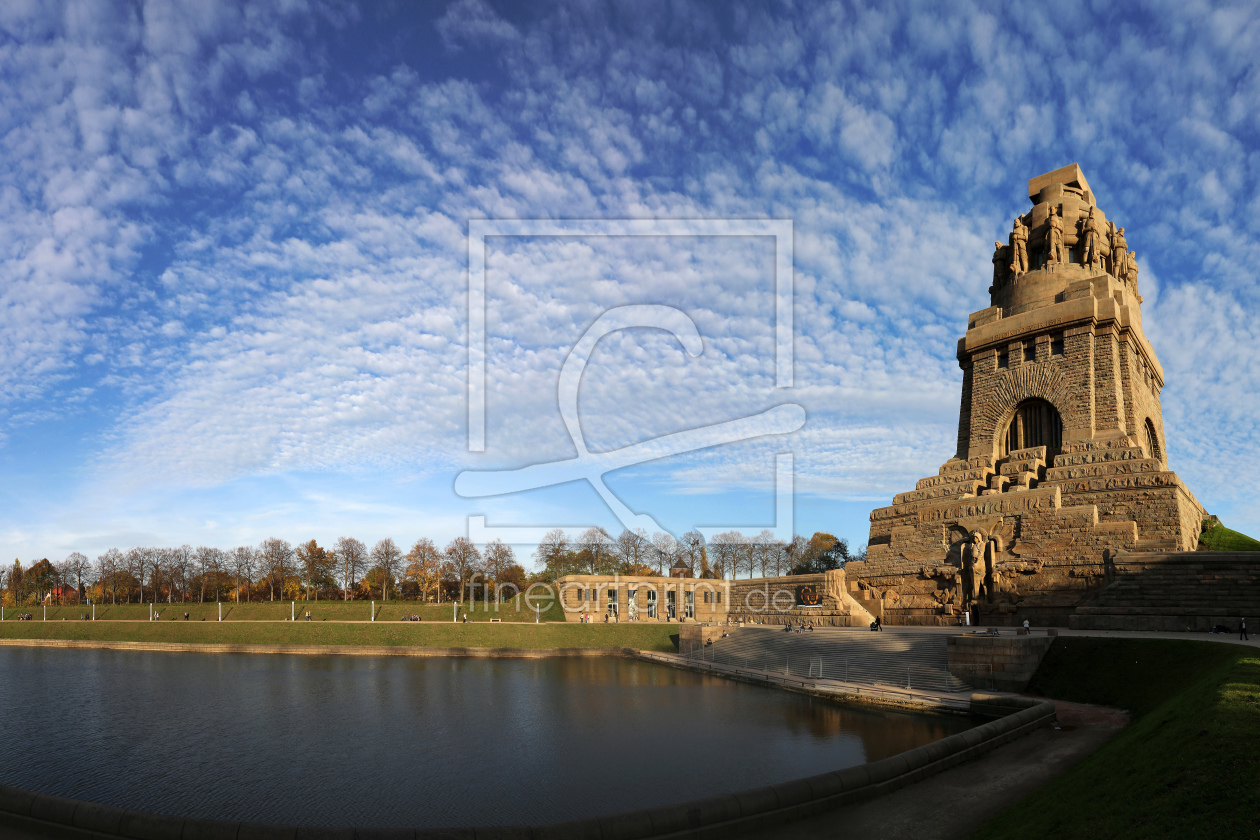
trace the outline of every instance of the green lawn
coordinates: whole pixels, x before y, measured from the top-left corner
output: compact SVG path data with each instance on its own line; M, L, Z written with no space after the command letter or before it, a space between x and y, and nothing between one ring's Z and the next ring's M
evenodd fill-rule
M1201 533L1200 540L1207 549L1215 551L1260 551L1260 541L1241 533L1230 529L1221 524L1217 524L1216 526Z
M375 623L321 622L225 622L177 621L163 622L6 621L0 624L0 638L65 639L202 643L322 645L366 645L545 649L571 647L628 647L645 650L666 651L676 650L670 637L678 632L676 625L636 623L606 624L551 623L539 624L462 623L379 621Z
M1028 691L1050 697L1126 708L1135 720L1104 747L1058 779L1006 811L977 834L976 838L1213 838L1253 838L1260 835L1260 656L1254 650L1230 645L1171 640L1059 638L1049 652Z
M224 601L221 606L224 621L284 621L289 619L293 608L300 619L309 609L312 621L371 621L373 604L369 601L297 601L292 607L290 601L237 603ZM175 604L97 604L96 621L147 620L152 605L156 610L160 621L183 620L184 612L189 613L189 621L216 621L220 606L214 602ZM392 601L375 603L376 621L399 621L404 614L418 614L424 622L451 622L452 609L450 604L424 604L414 601ZM500 605L468 602L461 608L472 621L480 622L495 618L505 622L534 622L535 612L518 599ZM49 606L46 613L48 621L73 621L92 611L90 606ZM44 617L44 607L27 605L22 607L4 607L5 623L20 613L31 613L37 621ZM557 603L552 603L549 609L541 611L539 618L544 622L564 622L564 613Z

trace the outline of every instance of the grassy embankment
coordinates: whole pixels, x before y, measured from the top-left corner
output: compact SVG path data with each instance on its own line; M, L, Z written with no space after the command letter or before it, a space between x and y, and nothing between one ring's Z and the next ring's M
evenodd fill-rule
M477 622L452 624L448 618L446 622L422 622L380 621L374 622L306 621L138 621L5 621L0 624L0 639L55 639L222 644L461 647L533 649L619 647L671 652L676 649L670 637L678 632L676 625L648 623L593 624L557 623L529 624Z
M1254 650L1233 645L1173 640L1061 638L1055 642L1029 688L1029 692L1059 699L1125 708L1132 713L1134 721L1105 746L1058 779L1011 808L982 829L975 838L1166 838L1256 838L1260 827L1260 655Z
M1227 528L1222 524L1218 524L1203 532L1200 536L1200 541L1207 550L1216 551L1260 551L1260 541L1239 532ZM1205 526L1209 524L1210 520L1205 522Z
M295 610L300 622L309 610L312 622L331 621L371 621L373 604L368 601L298 601L293 605L288 601L237 603L225 601L221 606L224 621L288 621ZM418 615L423 622L451 623L452 609L450 604L422 604L417 601L375 601L376 622L399 622L403 615ZM467 612L470 622L487 622L496 617L503 622L535 622L535 612L518 599L501 605L468 602L458 609L457 613ZM184 612L189 614L189 621L216 621L221 607L214 602L184 603L177 602L153 604L161 621L184 621ZM96 621L147 621L151 604L104 604L96 605ZM47 621L77 621L93 612L91 606L48 606ZM5 624L19 613L30 613L37 622L44 618L43 605L27 605L20 607L5 606L4 610ZM539 618L541 622L564 622L564 612L554 601L549 608L541 611Z
M80 606L48 606L45 622L43 606L7 607L0 628L0 638L58 639L201 643L316 645L362 645L501 648L622 647L672 652L675 648L669 637L678 632L675 625L624 622L610 625L566 623L562 609L555 603L541 613L536 626L534 611L517 600L499 605L467 602L456 609L456 615L468 614L469 624L453 623L450 603L438 605L406 601L375 602L375 622L371 601L323 601L222 603L223 622L217 621L220 606L214 602L157 604L158 621L148 622L151 604L98 604L95 622L80 620L92 608ZM35 620L29 622L13 620L19 612L31 613ZM420 615L420 623L400 621L403 615ZM288 621L296 606L297 622ZM312 620L303 620L308 610Z

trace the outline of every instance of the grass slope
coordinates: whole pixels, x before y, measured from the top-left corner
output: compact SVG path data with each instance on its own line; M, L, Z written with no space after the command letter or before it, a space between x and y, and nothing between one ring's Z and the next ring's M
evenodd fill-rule
M1200 541L1207 550L1218 551L1260 551L1260 541L1241 533L1218 524L1200 535Z
M976 834L976 838L1206 838L1256 837L1260 830L1260 655L1250 649L1229 645L1170 640L1062 638L1054 643L1028 691L1066 700L1116 706L1133 712L1134 721L1099 751L1044 788L1007 810Z
M224 621L288 621L294 607L299 618L310 610L312 621L371 621L373 603L368 601L298 601L292 605L289 601L237 603L224 601L221 606ZM375 602L376 621L399 621L404 614L418 614L424 622L451 622L452 608L449 603L439 605L393 600L386 602ZM481 602L464 604L460 611L467 612L470 621L479 622L497 618L505 622L534 622L534 611L517 600L498 605ZM182 621L186 611L190 621L216 621L220 606L214 602L200 603L155 604L160 621L173 620ZM96 621L148 620L151 604L105 604L96 605ZM48 606L47 617L48 621L79 620L82 615L91 613L91 606ZM20 607L5 606L4 611L6 623L20 613L31 613L37 621L44 617L44 607L27 605ZM540 613L540 621L564 622L564 614L558 603Z
M0 639L58 639L202 643L316 645L365 645L496 648L629 647L644 650L675 651L670 636L678 632L676 625L628 623L614 624L491 624L486 622L465 624L393 622L361 623L335 622L158 622L6 621L0 624Z

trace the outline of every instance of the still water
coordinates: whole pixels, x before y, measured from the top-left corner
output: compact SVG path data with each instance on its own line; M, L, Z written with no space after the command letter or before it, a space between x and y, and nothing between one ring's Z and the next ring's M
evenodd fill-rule
M966 718L863 711L768 688L740 684L653 664L619 659L484 660L197 654L0 648L0 783L141 810L209 818L323 825L436 827L550 822L671 803L756 787L873 761L963 730L974 724Z

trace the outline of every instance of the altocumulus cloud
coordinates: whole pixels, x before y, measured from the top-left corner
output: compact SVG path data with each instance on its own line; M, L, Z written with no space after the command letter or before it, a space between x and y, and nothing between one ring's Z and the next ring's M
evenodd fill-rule
M952 353L968 312L985 307L992 245L1022 208L1027 177L1078 160L1140 259L1146 327L1165 366L1170 458L1210 508L1244 529L1260 527L1255 489L1214 477L1260 466L1255 266L1260 262L1259 17L1249 5L991 7L956 3L944 17L928 5L558 4L535 10L464 0L424 13L340 4L6 4L0 11L0 243L0 375L7 458L18 471L57 473L4 532L23 553L104 548L105 520L68 523L78 501L108 491L119 505L158 485L229 495L245 481L316 474L400 483L414 533L450 538L468 504L453 497L449 478L466 466L510 466L573 454L556 407L556 376L567 351L602 310L626 303L669 303L689 313L706 341L703 355L690 359L666 333L630 330L601 342L582 381L580 408L589 445L599 449L750 414L789 399L807 407L810 422L793 436L707 451L628 471L625 498L680 530L696 523L687 499L720 492L734 520L768 499L770 454L788 447L796 453L797 491L817 502L797 525L864 538L863 511L952 455L959 375ZM774 389L773 244L764 239L490 238L487 242L488 453L473 458L465 449L467 221L482 219L793 219L795 237L795 388ZM249 511L286 509L284 524L324 538L365 525L351 497L328 525L325 507L254 495L236 505L219 500L218 533L174 533L163 518L201 529L196 510L154 511L128 526L152 540L243 539L269 527ZM611 521L594 500L562 521ZM48 454L60 444L76 451L71 465Z

